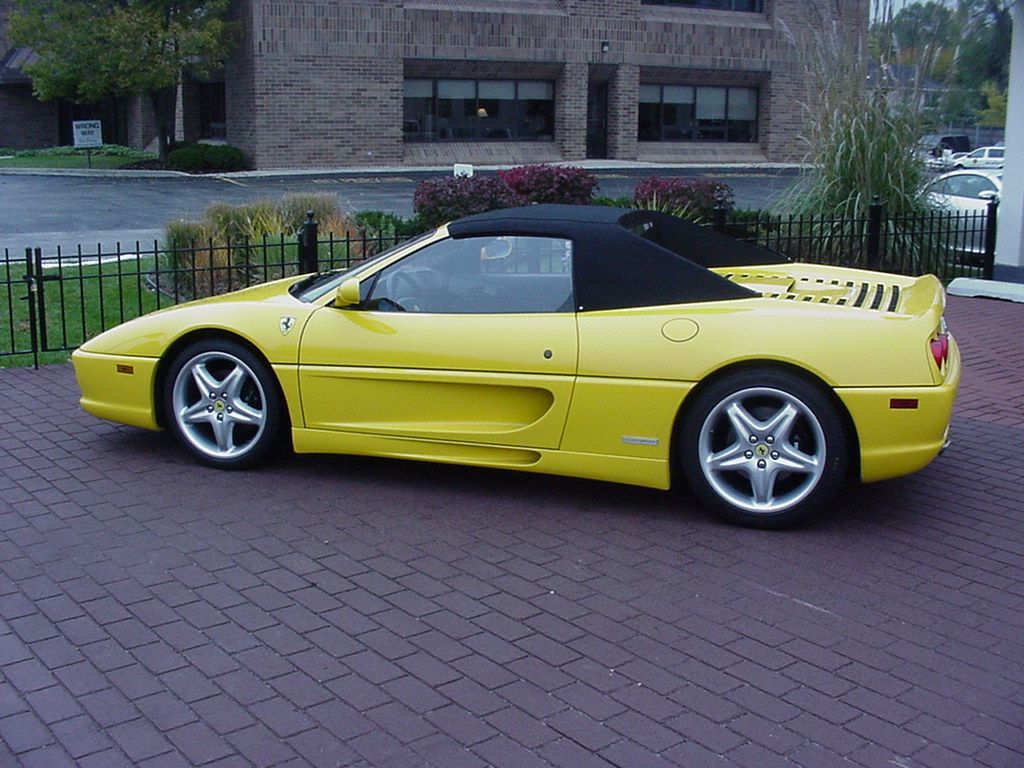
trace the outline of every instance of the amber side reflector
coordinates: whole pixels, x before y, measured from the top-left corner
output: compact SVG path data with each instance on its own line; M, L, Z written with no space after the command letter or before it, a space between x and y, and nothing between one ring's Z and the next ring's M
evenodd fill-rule
M919 400L915 398L892 398L890 401L890 409L918 409Z
M131 365L121 364L117 364L116 369L118 373L127 374L134 374L134 367Z

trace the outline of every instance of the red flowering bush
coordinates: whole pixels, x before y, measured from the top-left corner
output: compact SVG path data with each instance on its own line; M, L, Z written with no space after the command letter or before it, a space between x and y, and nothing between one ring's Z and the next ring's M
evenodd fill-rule
M511 190L525 203L587 204L591 202L594 191L598 184L596 176L583 168L554 166L546 164L537 164L517 167L497 173L506 182Z
M717 202L720 198L728 211L732 209L734 202L734 196L731 187L723 182L705 178L663 178L652 176L640 182L635 189L634 200L638 208L653 208L700 221L710 221Z
M418 184L414 194L413 205L416 216L425 228L432 228L467 215L516 206L521 202L501 176L475 175L470 177L443 177L424 180Z

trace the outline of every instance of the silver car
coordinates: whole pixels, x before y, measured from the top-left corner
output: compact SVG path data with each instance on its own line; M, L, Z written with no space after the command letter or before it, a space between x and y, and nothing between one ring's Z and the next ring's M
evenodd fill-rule
M925 187L929 202L938 209L963 215L956 219L956 249L964 254L967 263L979 264L985 250L985 219L990 201L999 201L1002 191L1003 171L981 170L958 170L940 176Z

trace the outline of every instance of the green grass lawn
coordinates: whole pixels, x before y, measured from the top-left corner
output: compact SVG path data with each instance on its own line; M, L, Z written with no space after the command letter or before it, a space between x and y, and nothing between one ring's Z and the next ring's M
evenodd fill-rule
M8 157L0 158L0 169L7 168L84 169L88 168L86 155L83 153L79 155L41 156L19 157ZM116 156L94 155L92 159L92 169L116 169L145 158Z
M228 271L222 268L211 271L198 264L196 272L181 274L176 297L175 280L167 270L166 253L161 257L159 271L153 254L142 254L100 264L76 264L44 269L45 279L37 284L44 295L45 323L39 322L39 348L58 351L44 351L38 356L41 365L66 361L70 351L104 330L157 309L190 299L195 288L204 296L212 289L219 293L295 273L294 266L282 267L281 262L295 259L296 244L288 243L283 247L253 248L248 260L249 268L234 268L228 281ZM33 365L30 312L24 279L25 265L20 261L0 262L0 367L20 367ZM163 292L151 290L152 278L158 278ZM321 249L322 265L328 267L328 254ZM37 299L34 305L39 313Z

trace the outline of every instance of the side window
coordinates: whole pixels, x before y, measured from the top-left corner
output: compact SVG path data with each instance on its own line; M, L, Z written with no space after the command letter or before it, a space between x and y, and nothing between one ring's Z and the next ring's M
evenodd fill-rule
M377 277L365 304L370 310L450 314L546 313L573 311L572 242L558 237L506 236L447 239L431 244L383 270Z
M937 180L929 185L927 190L929 194L942 195L947 195L951 194L950 189L949 180Z
M1004 159L1004 149L1000 148L996 149L991 149L989 152L989 157L995 159Z

